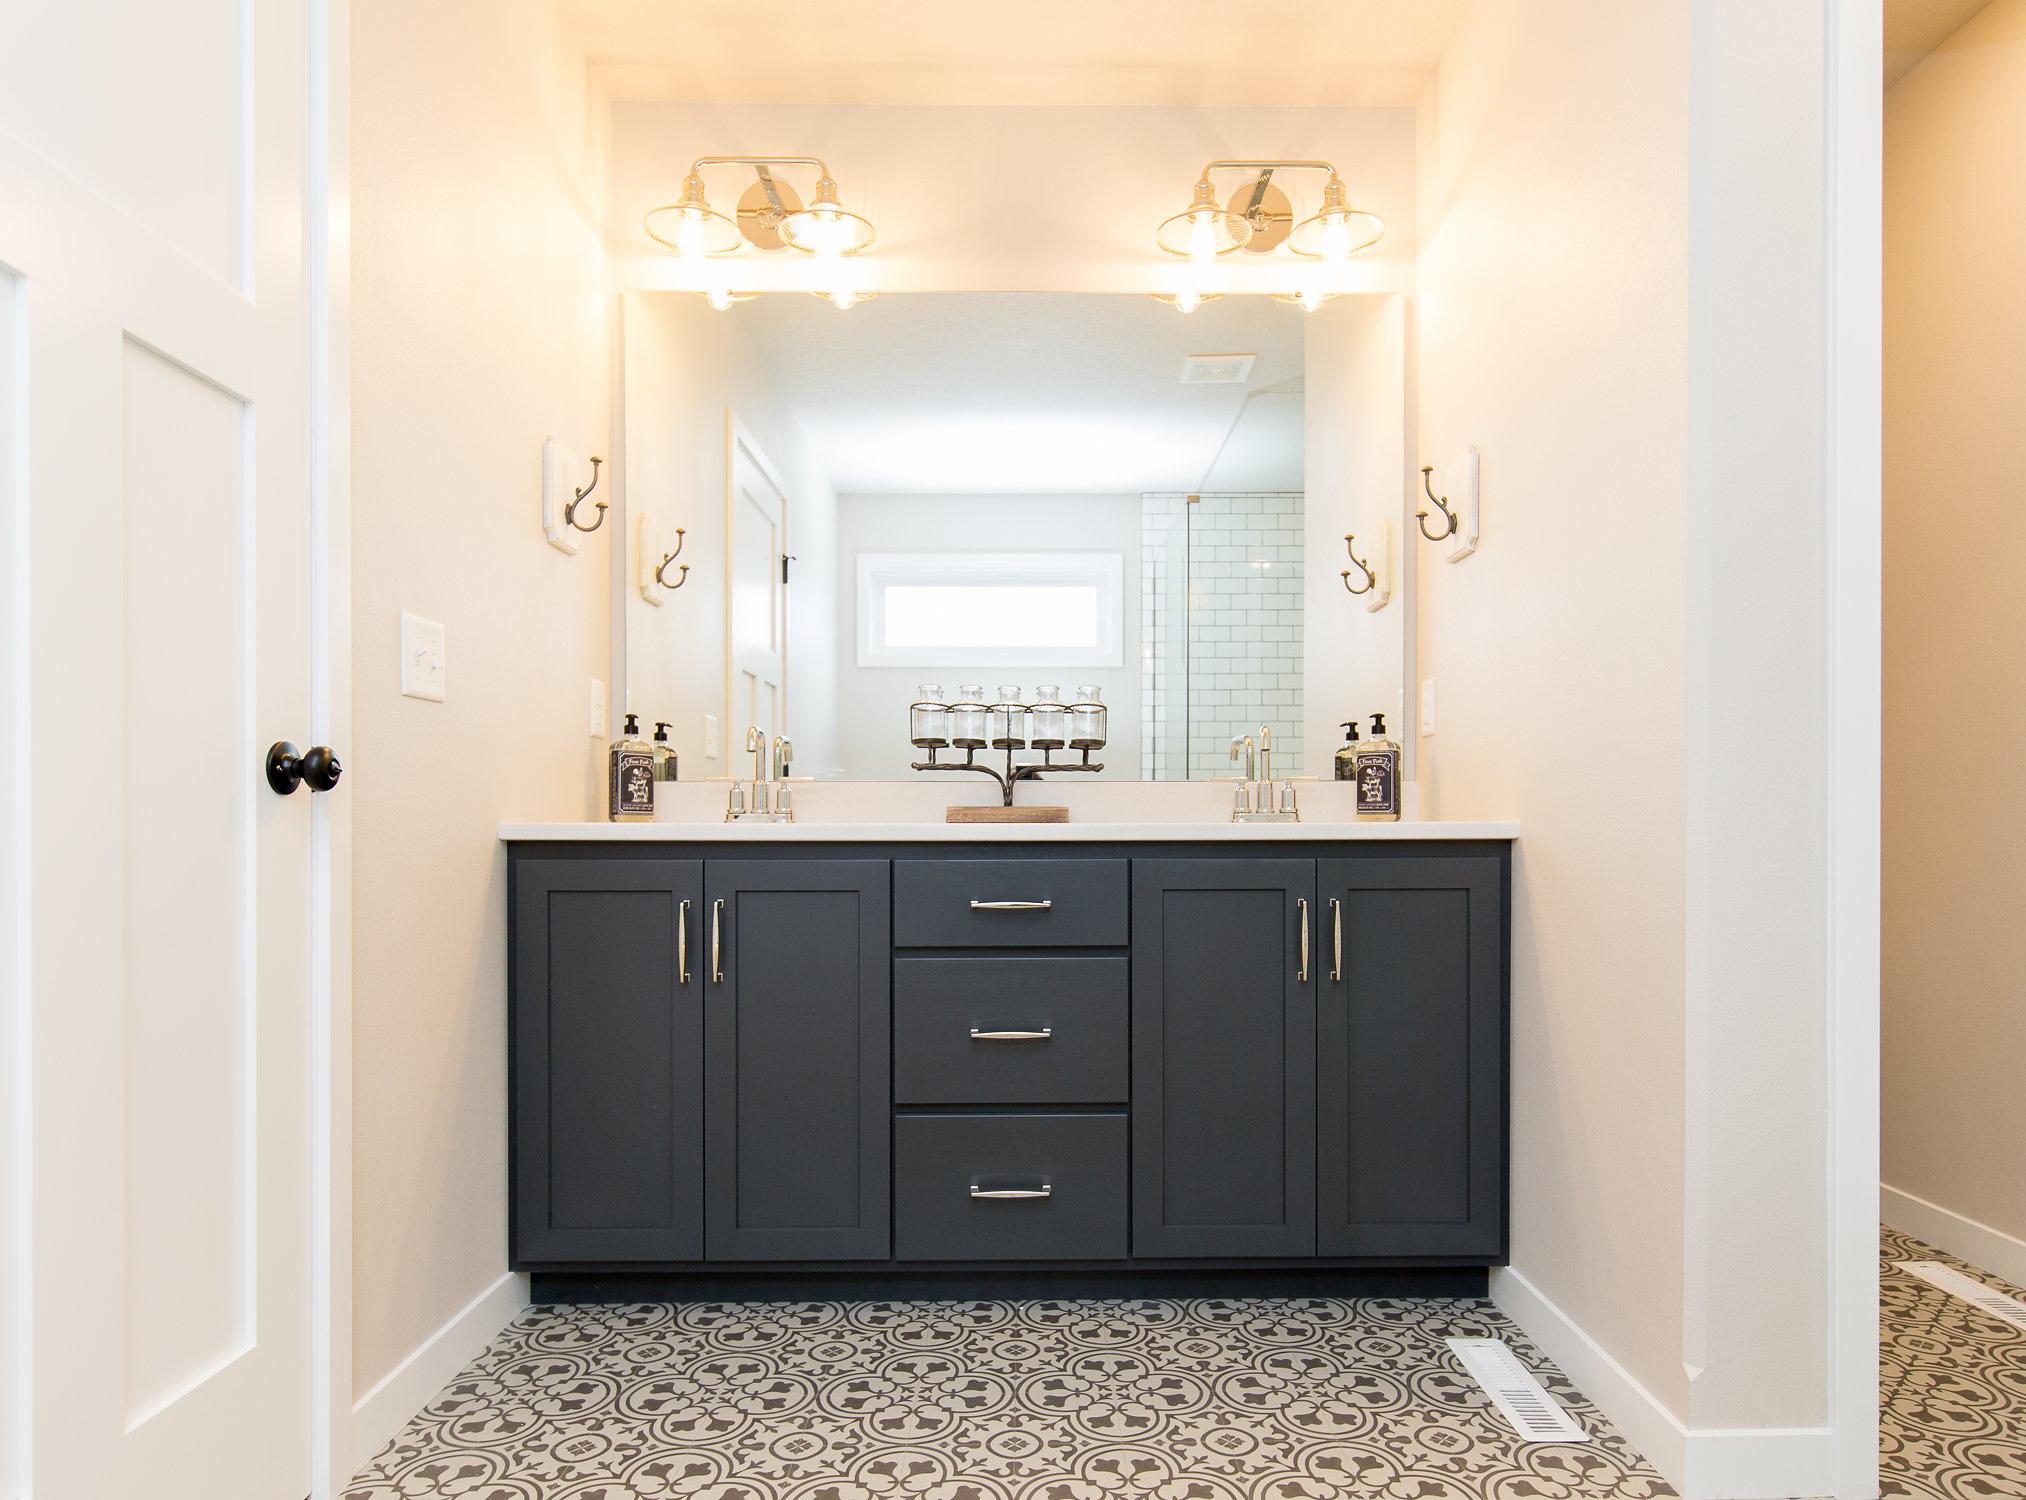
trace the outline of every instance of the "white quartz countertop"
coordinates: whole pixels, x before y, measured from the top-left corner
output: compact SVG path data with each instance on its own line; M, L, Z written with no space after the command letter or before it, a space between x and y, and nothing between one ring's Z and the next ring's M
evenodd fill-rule
M861 823L689 823L661 821L650 823L500 823L501 840L636 843L703 841L773 842L884 841L998 843L1120 841L1201 841L1205 842L1507 840L1519 837L1516 822L1319 822L1283 823L1078 822L1039 824Z
M1160 841L1247 842L1510 840L1519 837L1519 824L1505 821L1442 821L1417 819L1418 788L1408 784L1407 817L1393 823L1356 821L1350 783L1297 782L1303 821L1296 823L1231 823L1232 787L1225 782L1073 782L1068 778L1020 786L1020 804L1066 806L1070 821L1059 823L948 823L947 806L997 803L997 787L971 776L960 781L924 779L916 782L790 782L796 821L787 824L723 821L730 787L724 782L676 782L661 787L653 823L506 821L499 824L499 838L508 841L649 843L700 841L1034 843Z

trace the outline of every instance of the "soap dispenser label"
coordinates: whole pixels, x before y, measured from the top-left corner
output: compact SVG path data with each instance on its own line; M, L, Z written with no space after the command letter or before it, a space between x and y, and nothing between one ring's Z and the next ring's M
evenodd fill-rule
M1356 759L1356 809L1359 814L1389 814L1398 812L1397 756L1394 752L1360 753Z
M614 750L610 783L610 816L652 816L654 811L653 758L651 752Z

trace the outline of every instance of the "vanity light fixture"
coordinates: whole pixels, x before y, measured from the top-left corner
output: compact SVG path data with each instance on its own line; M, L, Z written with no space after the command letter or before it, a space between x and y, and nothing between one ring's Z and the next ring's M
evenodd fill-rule
M756 298L761 294L755 291L733 291L721 288L713 288L708 290L698 291L695 294L706 298L712 307L718 310L726 310L735 304Z
M812 291L811 294L829 301L840 310L847 310L851 307L863 302L876 299L880 294L876 292L859 291L846 288L840 288L832 291Z
M1157 292L1149 294L1156 300L1174 307L1179 311L1186 314L1194 311L1201 303L1216 299L1224 294L1218 293L1200 293L1192 290L1169 293Z
M1273 300L1285 303L1298 304L1306 311L1312 312L1324 303L1338 295L1333 292L1320 291L1312 289L1300 292L1276 292L1268 294Z
M773 248L771 240L810 254L839 257L858 253L874 243L875 228L864 216L845 210L838 201L836 185L826 165L816 157L702 157L693 162L677 202L651 210L643 221L650 236L689 260L730 253L750 240L761 248ZM742 200L739 212L747 227L712 209L705 195L702 170L714 166L742 166L754 168L767 201L750 209ZM814 166L819 174L814 202L804 206L773 181L770 169L781 166Z
M1223 161L1211 161L1198 176L1190 208L1162 222L1155 235L1161 249L1202 265L1250 243L1259 228L1250 215L1218 203L1211 176L1214 172L1242 170L1260 172L1262 182L1275 170L1315 170L1327 173L1321 209L1313 216L1295 225L1285 238L1288 249L1303 257L1341 263L1378 240L1384 232L1384 222L1375 214L1349 207L1346 190L1334 167L1326 161ZM1252 195L1264 216L1262 194Z

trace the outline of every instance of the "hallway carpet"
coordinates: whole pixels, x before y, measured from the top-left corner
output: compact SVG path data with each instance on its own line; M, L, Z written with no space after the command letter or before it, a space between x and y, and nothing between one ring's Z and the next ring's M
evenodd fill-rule
M1947 1497L1951 1500L2026 1500L2026 1329L2017 1328L1897 1268L1902 1261L1940 1261L2013 1298L2026 1298L2026 1292L1889 1227L1881 1235L1881 1494L1886 1497Z
M1335 1500L1355 1495L1417 1500L1644 1500L1674 1492L1488 1301L1439 1299L543 1305L528 1309L352 1483L345 1500L1147 1500ZM1503 1338L1594 1439L1586 1444L1523 1444L1447 1351L1444 1336Z

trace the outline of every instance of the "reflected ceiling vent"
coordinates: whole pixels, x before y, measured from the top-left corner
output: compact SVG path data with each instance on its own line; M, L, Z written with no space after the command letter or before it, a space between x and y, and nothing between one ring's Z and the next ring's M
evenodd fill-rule
M1257 356L1248 354L1203 354L1186 356L1181 376L1181 384L1214 384L1243 383L1248 380Z

